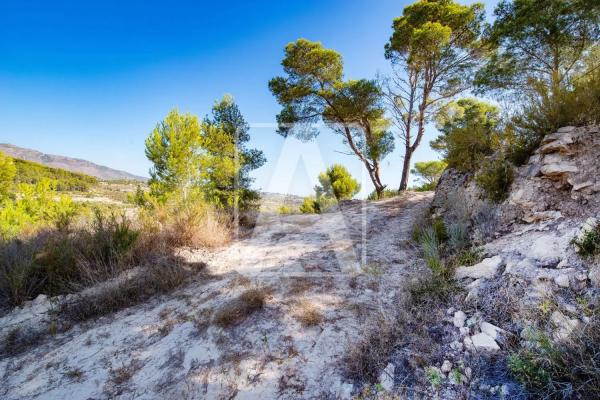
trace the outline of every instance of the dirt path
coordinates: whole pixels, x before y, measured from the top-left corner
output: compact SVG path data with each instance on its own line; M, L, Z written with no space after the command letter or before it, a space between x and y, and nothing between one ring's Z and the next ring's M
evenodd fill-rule
M8 399L99 399L103 398L178 399L253 399L348 398L353 388L343 377L341 360L348 346L359 334L365 323L393 308L405 282L414 274L419 274L422 267L416 264L413 251L407 243L414 220L430 202L430 194L410 194L406 196L374 203L353 202L344 206L343 211L324 215L263 215L251 236L217 252L188 252L184 255L191 261L206 260L211 279L189 285L173 294L127 310L88 325L75 327L55 340L21 356L0 361L0 397ZM211 315L227 302L250 288L257 288L268 294L265 307L235 326L224 328L211 324ZM310 327L301 322L309 313L316 324Z

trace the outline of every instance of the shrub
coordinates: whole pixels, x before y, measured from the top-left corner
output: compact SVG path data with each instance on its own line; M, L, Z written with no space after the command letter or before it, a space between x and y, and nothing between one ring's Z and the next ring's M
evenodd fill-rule
M317 196L318 198L322 195L340 200L350 199L360 191L360 185L351 175L347 169L342 165L338 164L334 164L324 172L320 174L318 178L321 186L316 188Z
M579 238L576 238L571 242L576 246L578 254L582 256L587 257L594 256L600 254L600 222L594 228L587 231Z
M278 209L278 213L282 215L285 215L292 214L292 209L289 207L285 205L281 205Z
M295 317L303 326L308 327L319 325L323 322L324 318L321 312L311 303L307 301L303 301L298 304L298 309L296 310Z
M55 182L44 179L35 185L23 184L18 185L15 199L4 199L1 204L0 211L0 239L9 240L23 234L31 234L38 230L51 225L63 230L67 230L80 210L80 206L76 204L67 196L62 196L56 201Z
M216 209L204 201L201 195L193 194L185 197L178 193L174 193L164 202L153 201L151 205L140 212L141 223L145 230L152 232L159 236L171 246L212 247L218 247L228 243L231 238L231 222L225 213Z
M304 197L303 203L298 210L302 213L307 214L316 214L320 213L320 211L318 203L314 198L310 197L306 197L305 199Z
M484 163L482 168L475 178L478 185L483 189L486 194L487 198L494 202L499 203L503 202L508 196L509 190L514 178L513 167L507 162L500 159L491 160L487 159Z
M376 191L371 192L366 199L372 201L375 200L379 200L383 199L392 198L400 195L400 192L397 190L389 189L385 188L383 192L380 198L378 196Z
M156 295L166 293L183 284L192 273L192 270L187 269L172 258L169 262L144 268L124 280L105 286L100 289L89 294L84 293L77 296L71 301L60 305L59 314L68 321L75 322L82 322L116 312L143 302Z
M587 324L573 333L568 340L558 343L554 343L546 336L540 333L534 333L532 338L536 346L524 348L512 354L509 358L509 366L514 376L537 398L554 398L559 399L574 398L600 398L600 367L598 363L598 354L600 354L600 319L595 314Z
M216 324L224 328L239 324L247 317L257 311L263 308L265 303L267 294L265 289L256 288L247 290L238 297L226 303L217 310L212 321Z

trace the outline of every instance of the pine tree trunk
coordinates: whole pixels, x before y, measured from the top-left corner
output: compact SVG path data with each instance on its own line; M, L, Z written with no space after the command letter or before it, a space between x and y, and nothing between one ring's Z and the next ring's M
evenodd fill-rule
M401 180L399 188L399 192L407 190L408 186L409 177L411 160L413 152L410 146L407 146L406 148L404 160Z

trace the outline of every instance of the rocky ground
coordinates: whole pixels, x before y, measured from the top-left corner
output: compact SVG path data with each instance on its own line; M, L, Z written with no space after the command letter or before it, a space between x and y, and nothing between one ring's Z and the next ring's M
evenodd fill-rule
M0 397L7 399L99 399L103 398L182 399L246 399L350 398L357 389L344 375L342 359L350 345L374 316L394 309L395 302L412 276L422 274L424 266L417 260L413 247L406 243L415 220L429 205L431 194L409 194L403 197L372 203L353 202L344 204L341 211L320 215L288 215L262 214L253 233L224 249L214 252L182 250L182 255L191 262L202 261L208 264L204 277L172 294L57 334L24 354L0 360ZM13 328L46 324L51 319L54 300L41 297L0 318L0 330L3 336ZM231 326L215 324L214 313L250 288L267 295L264 307Z

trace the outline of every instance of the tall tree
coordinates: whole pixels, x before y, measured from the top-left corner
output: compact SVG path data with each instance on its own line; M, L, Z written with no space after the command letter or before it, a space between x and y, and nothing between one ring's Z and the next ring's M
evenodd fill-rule
M468 6L461 5L452 0L420 0L405 8L402 16L394 20L393 33L385 48L385 56L391 61L393 69L392 77L387 80L386 96L401 140L404 146L404 161L399 190L406 190L408 186L410 167L412 156L419 146L424 135L426 125L439 107L452 98L470 87L470 78L484 53L481 41L484 7L479 3Z
M205 122L219 128L228 135L235 144L236 151L233 155L234 162L239 165L239 173L231 177L229 181L225 182L223 186L218 188L221 193L221 203L226 204L231 197L230 194L236 192L239 194L239 203L235 205L242 210L246 210L255 206L260 196L258 192L250 187L254 179L250 175L251 171L261 167L266 161L264 154L261 150L248 148L248 142L250 141L249 126L231 95L225 95L222 99L216 102L212 109L212 118L206 117Z
M436 118L436 127L442 134L430 143L432 148L442 153L449 167L465 171L474 171L479 168L484 158L500 148L504 137L504 132L500 125L500 118L499 109L492 105L476 99L466 98L448 103L440 110Z
M200 191L211 203L220 204L223 194L220 189L239 172L239 165L234 159L236 148L232 137L219 127L206 123L200 123L197 117L190 114L182 114L173 109L167 116L165 120L159 123L146 140L146 156L154 164L150 171L151 178L149 182L151 193L159 198L165 199L172 193L179 191L186 197L191 191ZM234 203L237 193L230 193L228 200L230 204Z
M158 197L162 197L179 189L186 191L190 188L199 185L199 169L201 149L200 136L200 123L196 117L188 113L182 114L173 109L154 129L147 138L145 142L145 155L153 164L150 173L151 178L149 184L152 194Z
M305 140L313 139L320 133L314 126L321 119L335 132L342 136L344 142L363 164L367 170L377 193L381 195L385 189L380 177L380 161L393 150L393 136L389 130L389 123L385 118L381 91L374 81L366 80L343 81L343 64L341 55L333 50L324 48L321 43L300 39L287 45L282 63L287 76L274 78L269 83L270 89L283 108L276 118L279 124L278 133L284 136L293 135Z
M546 0L542 3L538 0L503 0L495 10L496 20L486 34L486 41L493 48L493 53L484 67L477 73L476 84L482 90L496 91L501 90L510 93L547 92L556 97L563 87L570 85L570 78L582 69L584 60L589 51L600 39L600 3L596 0Z

